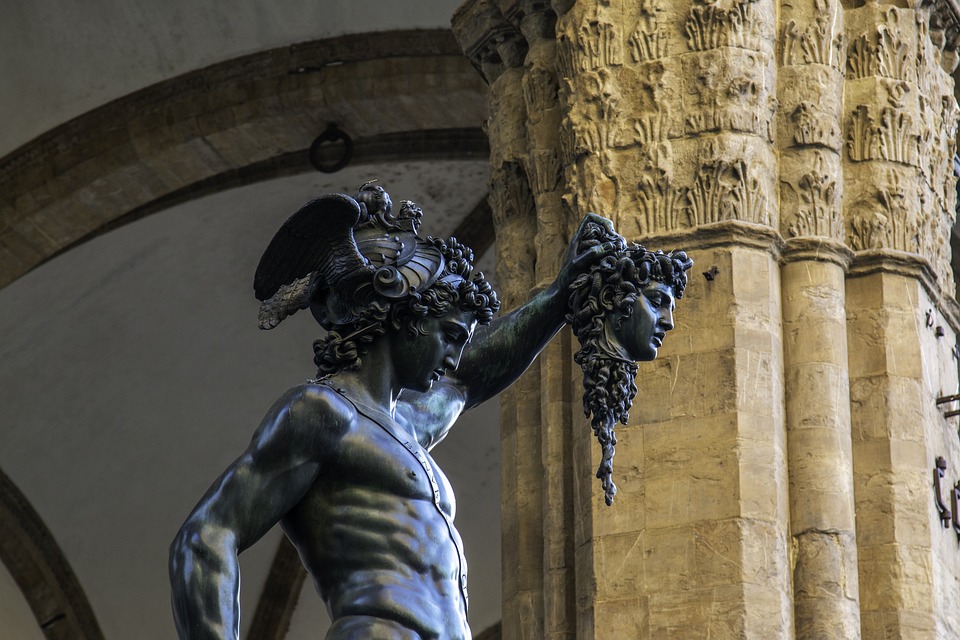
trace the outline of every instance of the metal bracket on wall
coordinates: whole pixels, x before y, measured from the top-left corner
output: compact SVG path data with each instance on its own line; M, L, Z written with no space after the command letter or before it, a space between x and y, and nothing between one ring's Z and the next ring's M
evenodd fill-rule
M942 396L937 398L936 402L937 406L960 401L960 394L954 394L952 395ZM955 410L949 410L944 412L944 417L948 418L960 415L960 408Z
M960 503L960 481L957 481L951 490L952 525L954 530L958 537L958 541L960 541L960 513L958 513L958 503Z
M944 457L938 456L935 461L935 465L933 474L935 495L935 501L943 528L950 528L952 517L951 510L945 504L942 498L940 478L943 478L946 467L946 461Z

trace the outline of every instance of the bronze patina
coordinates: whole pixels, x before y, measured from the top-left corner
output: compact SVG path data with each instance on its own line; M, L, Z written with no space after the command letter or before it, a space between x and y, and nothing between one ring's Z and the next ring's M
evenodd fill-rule
M517 379L565 322L571 286L617 249L611 222L590 213L576 232L556 280L522 306L494 320L500 301L481 273L473 271L473 253L454 239L422 238L417 234L422 211L410 201L395 207L384 189L367 183L354 197L329 194L307 204L283 225L266 250L254 280L262 328L271 328L297 310L309 308L328 335L314 344L317 378L287 391L268 412L245 452L216 480L187 519L171 546L170 569L176 626L181 639L238 638L239 555L278 522L297 550L333 618L327 638L469 639L467 573L460 536L454 524L455 498L448 481L428 452L443 439L460 414L497 394ZM610 239L585 242L587 229L603 229Z
M686 271L694 264L683 251L649 251L637 243L627 242L607 226L588 221L582 227L576 240L579 253L611 244L615 249L593 264L587 272L577 277L571 287L569 322L581 345L574 358L583 370L584 409L602 449L602 459L596 474L603 486L606 505L612 505L617 489L612 479L613 458L617 441L614 429L616 422L627 424L630 408L637 391L635 379L638 369L636 362L655 360L667 332L674 328L673 315L676 300L682 297L687 281Z

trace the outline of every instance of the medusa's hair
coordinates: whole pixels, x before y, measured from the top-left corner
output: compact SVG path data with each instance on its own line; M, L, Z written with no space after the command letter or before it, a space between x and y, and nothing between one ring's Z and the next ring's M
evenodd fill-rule
M314 342L314 361L318 368L318 377L323 378L345 371L359 368L365 347L392 329L413 336L424 333L421 321L428 317L441 317L457 310L473 312L479 324L489 324L500 307L498 296L481 272L473 273L474 252L451 237L447 241L432 237L427 240L443 254L444 266L436 281L422 292L411 291L407 296L397 300L376 297L360 311L358 319L351 323L334 326L325 337Z
M604 325L609 317L617 315L620 321L632 314L638 296L651 281L662 282L671 287L675 298L681 298L687 282L686 271L694 264L683 251L669 252L649 251L639 244L625 242L622 237L612 235L600 225L592 224L585 229L578 249L582 251L606 242L613 243L616 252L603 258L586 273L577 278L570 288L568 320L582 348L573 357L583 370L584 409L602 449L602 459L596 474L604 487L606 505L611 505L617 489L612 480L612 460L615 453L616 438L614 427L617 422L627 423L630 408L637 391L635 380L637 365L610 348L606 341Z

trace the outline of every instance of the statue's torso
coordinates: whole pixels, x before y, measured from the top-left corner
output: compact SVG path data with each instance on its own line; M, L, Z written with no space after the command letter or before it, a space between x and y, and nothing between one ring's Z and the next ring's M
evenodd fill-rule
M335 620L347 616L367 616L396 621L425 638L470 639L470 632L466 620L466 569L460 536L452 524L456 502L449 482L430 457L407 433L393 427L397 438L371 419L359 413L354 427L338 438L336 458L330 469L322 474L297 506L283 520L283 528L294 543ZM425 470L423 464L430 466L438 495Z

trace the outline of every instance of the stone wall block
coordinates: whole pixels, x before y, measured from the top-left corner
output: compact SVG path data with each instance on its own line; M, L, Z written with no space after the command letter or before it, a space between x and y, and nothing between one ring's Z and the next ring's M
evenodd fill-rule
M747 638L747 617L745 613L745 598L741 585L727 585L722 587L693 589L681 591L673 590L658 591L649 597L649 637L661 640L705 640L709 638Z
M619 599L598 602L595 608L594 616L603 623L597 627L589 637L598 640L617 640L623 638L638 638L649 637L649 607L647 598L623 598Z
M784 467L787 454L786 434L775 426L783 419L772 419L769 415L741 413L738 417L739 440L738 495L738 513L746 521L757 523L773 523L785 537L789 513L788 486ZM785 559L770 557L771 566L784 566Z
M859 594L855 540L852 534L833 532L811 532L797 537L795 591L797 617L796 626L798 637L813 638L860 638Z
M673 421L644 426L644 457L642 461L645 502L645 524L649 529L736 517L739 513L738 497L740 493L737 450L732 444L737 436L737 423L734 416L727 414Z

